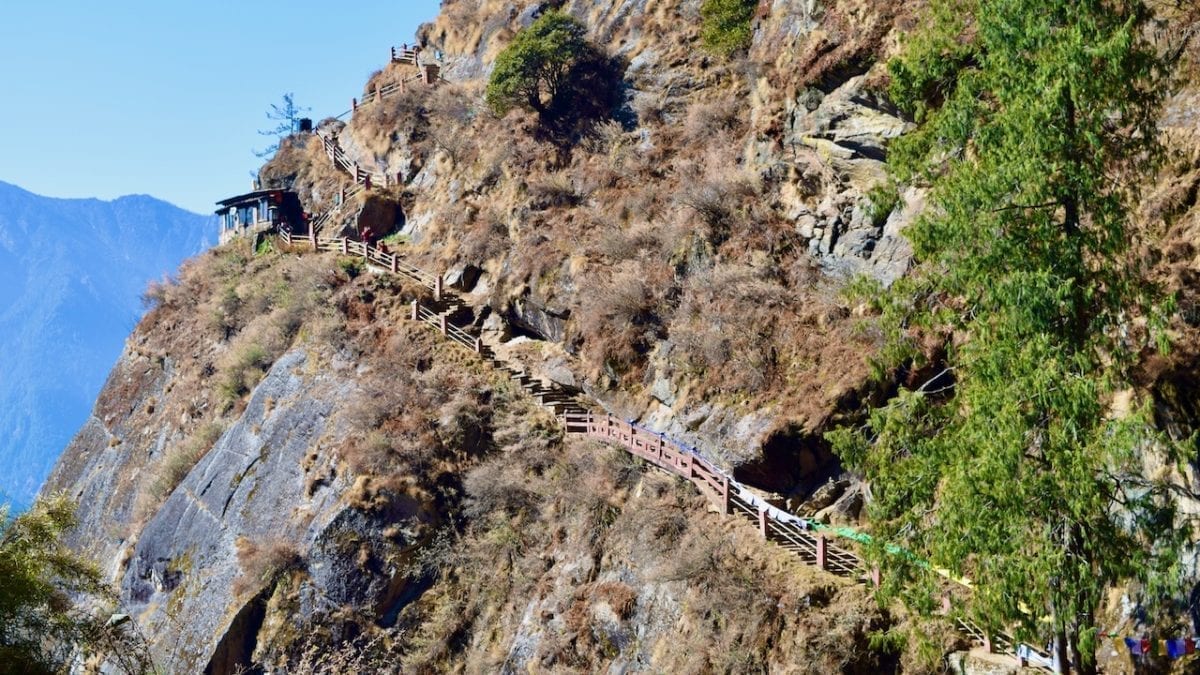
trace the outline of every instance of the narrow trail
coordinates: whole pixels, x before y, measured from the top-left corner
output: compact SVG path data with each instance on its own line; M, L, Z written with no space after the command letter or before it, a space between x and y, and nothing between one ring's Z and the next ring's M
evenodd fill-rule
M390 186L387 175L364 169L341 148L336 136L318 129L327 158L355 181L333 208L311 221L308 235L293 234L285 225L278 234L287 245L300 248L305 243L314 251L359 257L378 271L394 274L431 290L434 300L428 307L415 300L411 301L410 320L424 323L509 377L541 406L553 413L567 435L583 436L615 446L693 484L720 513L752 522L765 541L773 542L825 572L875 586L880 585L880 570L869 567L862 557L841 544L871 543L871 537L849 528L833 527L785 512L769 503L690 447L674 439L603 412L603 404L585 397L581 391L540 379L515 362L500 357L473 325L456 323L451 316L474 314L473 309L445 287L442 277L406 262L400 255L357 241L322 236L321 231L337 216L350 197L376 187ZM955 628L974 645L1045 669L1051 660L1047 652L1017 642L1010 634L990 634L967 620L955 619ZM377 104L404 91L408 83L426 79L421 73L382 87L377 84L369 100L355 104L350 116L365 106ZM418 55L413 50L393 50L392 62L418 65ZM948 580L948 584L970 592L969 583L929 566ZM894 547L888 548L897 555L913 555Z

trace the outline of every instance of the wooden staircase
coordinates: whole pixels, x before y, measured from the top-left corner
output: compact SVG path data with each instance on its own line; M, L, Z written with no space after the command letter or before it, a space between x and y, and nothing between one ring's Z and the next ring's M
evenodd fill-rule
M581 392L539 379L519 365L499 357L471 325L457 325L450 317L457 314L474 314L470 307L444 287L443 278L404 261L396 252L385 252L364 242L322 237L321 232L349 197L376 186L387 185L388 177L365 170L347 156L333 135L318 131L331 163L354 178L354 185L339 204L313 221L308 238L295 237L285 228L279 233L287 244L309 243L313 250L359 256L379 271L395 274L433 291L433 303L428 307L415 300L411 301L410 320L422 322L503 373L544 408L553 413L568 435L586 436L622 448L658 468L688 480L725 515L751 521L765 541L773 542L810 564L832 574L879 586L879 570L868 568L861 556L837 544L832 529L812 520L795 516L771 505L682 443L607 414L592 412L596 404L581 397ZM990 635L974 624L958 618L956 628L973 644L1017 658L1017 642L1008 634ZM404 90L405 83L421 77L417 76L389 86L376 88L372 102L379 102ZM395 50L392 59L402 63L416 63L415 54ZM1022 645L1026 652L1048 659L1046 652ZM354 111L368 104L367 99L361 104L355 101Z

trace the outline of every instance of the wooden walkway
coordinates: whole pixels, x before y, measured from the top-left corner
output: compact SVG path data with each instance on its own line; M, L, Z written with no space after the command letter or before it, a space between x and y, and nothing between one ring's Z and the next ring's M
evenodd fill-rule
M347 155L334 134L325 129L318 128L314 132L321 141L324 152L333 165L350 176L353 181L352 186L341 191L335 206L311 220L310 229L314 235L319 235L334 218L341 213L342 207L358 194L374 187L388 188L403 183L403 177L398 175L394 177L386 173L365 168ZM419 72L402 78L398 81L384 85L376 83L373 89L364 93L361 99L352 99L352 108L337 119L355 114L405 92L410 85L426 81L426 75ZM418 51L411 49L398 49L393 47L391 60L396 63L409 64L419 68Z
M606 414L593 412L597 404L583 399L579 391L539 379L516 364L500 359L472 326L458 326L449 317L469 307L444 287L442 277L405 262L396 252L385 252L364 242L321 236L322 228L335 217L347 200L360 192L389 184L388 176L367 171L347 156L334 135L318 131L326 154L334 166L354 179L354 186L344 191L337 205L313 221L308 236L295 236L284 227L279 234L288 245L308 244L314 250L359 257L380 271L397 274L432 291L434 300L430 308L412 300L410 319L430 326L451 341L472 352L506 374L542 406L553 412L568 435L586 436L619 447L657 467L691 482L721 513L750 521L766 541L773 542L826 572L879 586L879 570L868 567L861 557L841 544L848 540L834 528L785 512L770 504L681 442ZM1018 642L1008 634L989 635L978 626L960 619L954 625L972 644L1017 658ZM376 89L374 99L377 103L402 91L406 81ZM1048 659L1044 651L1024 646L1028 653ZM355 102L355 111L363 106Z
M658 468L690 482L720 513L750 521L765 541L773 542L798 556L801 560L829 573L878 586L879 570L869 567L859 555L843 545L845 538L832 533L834 529L812 520L793 515L773 506L690 448L670 438L608 414L594 412L595 403L583 399L581 392L539 379L519 365L501 358L472 325L459 325L449 318L467 307L457 295L446 291L441 277L407 263L402 257L362 242L313 236L293 236L285 227L279 237L290 246L312 246L312 250L357 257L380 272L395 274L432 291L434 301L428 306L412 299L409 319L428 325L447 339L472 352L518 384L534 401L554 414L567 435L584 436L619 447ZM1008 634L987 635L980 627L959 619L955 626L972 644L1016 658L1016 641Z

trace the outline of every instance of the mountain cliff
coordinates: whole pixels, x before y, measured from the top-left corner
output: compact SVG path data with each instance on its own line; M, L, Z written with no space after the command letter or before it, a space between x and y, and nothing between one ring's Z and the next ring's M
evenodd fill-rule
M0 396L0 490L19 505L30 502L73 431L81 425L125 339L142 312L140 297L148 282L173 274L181 261L215 240L211 218L193 214L146 196L130 196L113 201L49 199L0 182L0 352L5 354Z
M843 292L856 276L890 285L910 271L913 252L901 232L925 206L923 189L888 190L888 144L913 127L882 95L883 64L920 8L858 0L759 3L747 54L722 59L701 48L701 1L520 2L449 0L419 38L444 64L437 86L419 84L412 63L398 58L367 79L356 113L287 139L259 176L265 186L295 189L311 213L328 213L320 243L280 235L258 251L238 240L185 263L175 283L158 288L88 419L47 483L80 500L83 523L71 543L99 561L169 672L388 672L924 672L930 655L964 651L972 642L943 621L927 628L928 645L877 639L912 617L873 602L865 574L838 577L806 564L825 558L775 525L794 517L812 528L857 524L870 491L841 467L823 432L860 417L863 406L937 374L913 369L873 381L869 362L884 338ZM580 20L620 77L618 105L594 125L547 134L534 111L494 115L484 103L487 79L502 48L552 6ZM1178 152L1146 219L1167 223L1173 252L1147 261L1154 274L1193 303L1196 159L1185 92L1163 116ZM626 449L565 432L561 406L637 421L652 443L675 448L737 482L757 509L752 524ZM1183 349L1144 368L1162 423L1186 438L1199 418L1192 388L1195 319L1186 314L1174 323ZM400 210L400 231L370 250L340 238L381 214ZM1143 620L1118 598L1110 624L1137 627Z

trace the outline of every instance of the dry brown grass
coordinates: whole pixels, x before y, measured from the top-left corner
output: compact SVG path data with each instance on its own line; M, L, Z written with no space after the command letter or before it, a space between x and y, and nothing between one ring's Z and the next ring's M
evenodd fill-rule
M343 189L351 185L350 179L330 163L324 152L320 139L314 134L301 134L283 140L276 155L259 170L259 178L264 188L280 188L295 190L311 214L316 215L332 207L336 195ZM338 128L341 123L333 122L321 124Z
M417 670L494 670L502 667L519 629L529 662L547 670L596 672L615 662L647 658L654 669L675 672L749 672L806 665L806 672L885 672L891 658L861 650L867 632L884 627L886 620L865 594L842 581L813 574L781 550L761 546L751 528L706 512L704 501L688 486L656 471L646 472L622 452L575 441L560 447L553 438L526 431L500 439L503 452L467 474L468 525L454 546L443 549L435 564L444 577L411 612L417 631L405 667ZM524 612L533 611L533 624L518 628ZM564 584L574 573L584 580ZM638 640L631 640L636 625L641 627Z
M235 543L241 573L234 581L232 589L235 596L240 597L257 592L265 586L271 586L284 574L301 566L303 560L294 542L281 538L271 538L264 541L258 541L245 537L239 537Z

